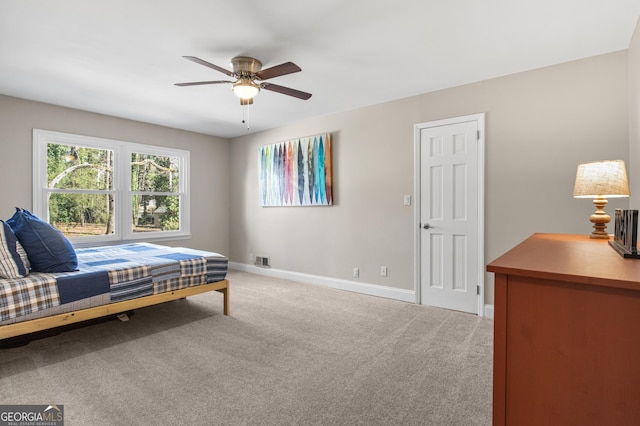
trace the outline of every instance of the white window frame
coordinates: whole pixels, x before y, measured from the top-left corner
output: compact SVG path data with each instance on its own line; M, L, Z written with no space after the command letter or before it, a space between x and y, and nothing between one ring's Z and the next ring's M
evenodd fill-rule
M115 208L114 233L110 235L103 235L69 238L73 245L77 247L130 242L145 240L174 240L190 238L190 188L189 184L190 152L185 150L79 135L43 130L34 128L33 133L33 214L49 222L48 199L49 192L47 174L47 144L52 143L113 150L113 191ZM133 232L131 225L131 198L135 192L131 190L131 153L136 153L159 156L178 157L180 171L178 196L180 197L180 229L175 231Z

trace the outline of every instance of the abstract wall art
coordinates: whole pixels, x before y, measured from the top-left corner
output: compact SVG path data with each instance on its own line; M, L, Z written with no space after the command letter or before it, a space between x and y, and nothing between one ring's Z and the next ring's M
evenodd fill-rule
M331 137L330 133L326 133L259 147L259 194L261 206L325 206L333 204Z

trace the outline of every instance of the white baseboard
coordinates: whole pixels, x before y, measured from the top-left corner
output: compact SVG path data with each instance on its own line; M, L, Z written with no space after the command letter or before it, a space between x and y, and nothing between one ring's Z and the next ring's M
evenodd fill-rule
M494 305L484 305L484 316L486 319L490 319L493 320L494 318Z
M229 262L230 269L278 278L287 279L300 282L328 287L359 293L412 303L417 302L414 290L407 290L373 284L359 282L288 271L268 268L257 267L253 265L234 262Z
M234 270L272 277L292 280L309 284L317 285L380 297L412 303L416 303L416 295L414 290L407 290L373 284L333 278L276 269L259 267L249 264L245 264L234 262L229 262L229 268ZM484 305L484 309L483 316L487 319L494 319L494 305Z

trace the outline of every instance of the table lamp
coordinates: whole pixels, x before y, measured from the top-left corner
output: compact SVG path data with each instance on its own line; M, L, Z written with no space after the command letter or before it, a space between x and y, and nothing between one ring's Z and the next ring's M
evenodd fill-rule
M574 191L574 198L593 198L593 203L596 207L596 212L590 216L590 220L594 225L594 230L589 238L600 239L609 239L609 234L605 231L606 224L610 222L610 216L605 213L604 208L608 202L606 198L624 197L628 197L630 194L626 170L624 161L620 160L607 160L580 164L577 169Z

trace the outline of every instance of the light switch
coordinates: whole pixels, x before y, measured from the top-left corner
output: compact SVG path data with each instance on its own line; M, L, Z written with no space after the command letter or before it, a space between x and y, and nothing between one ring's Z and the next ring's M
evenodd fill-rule
M411 205L411 195L404 195L404 205L407 206Z

